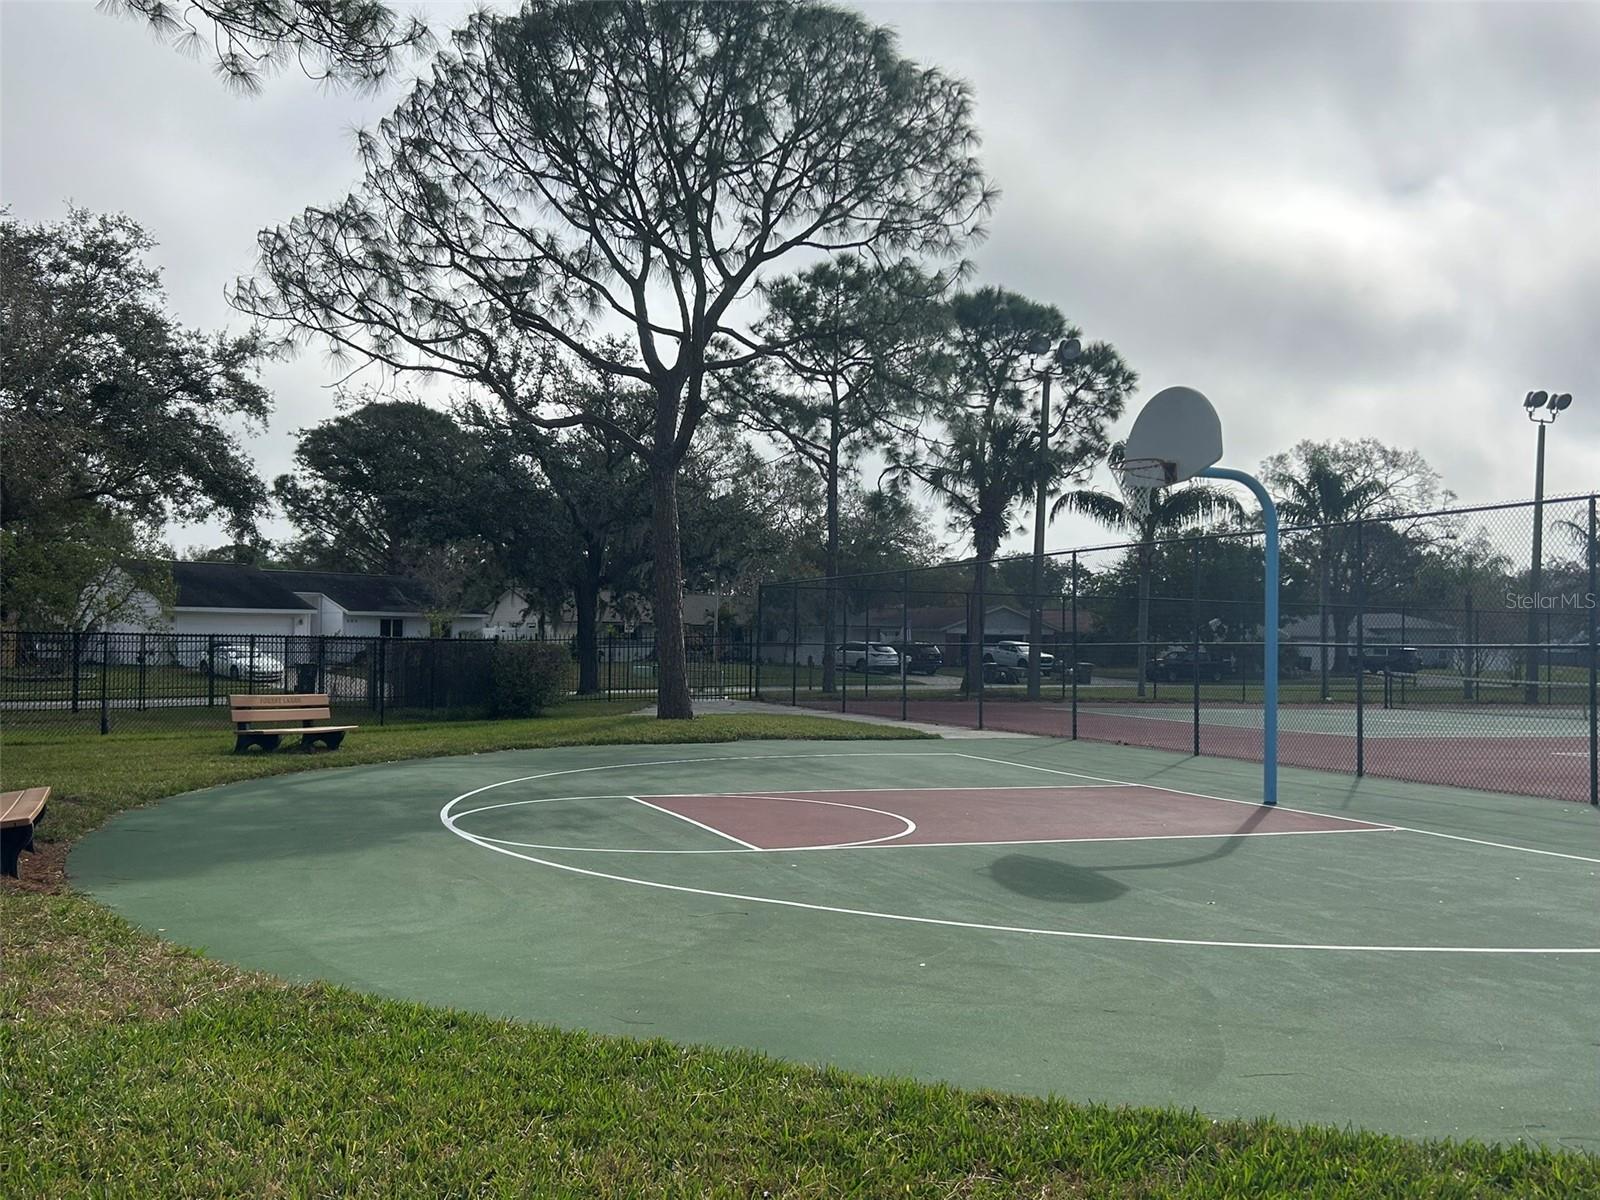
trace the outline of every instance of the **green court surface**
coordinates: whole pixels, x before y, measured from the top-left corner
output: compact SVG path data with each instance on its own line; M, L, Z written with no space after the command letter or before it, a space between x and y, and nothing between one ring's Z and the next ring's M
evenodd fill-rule
M1588 740L1588 712L1576 706L1515 708L1419 706L1384 709L1373 705L1363 713L1363 736L1367 738L1505 738L1567 737ZM1279 728L1284 731L1354 735L1357 722L1354 705L1284 705L1279 708ZM1187 725L1194 721L1193 708L1188 701L1170 704L1157 702L1081 705L1080 712L1106 717L1167 721ZM1201 710L1201 725L1259 731L1263 726L1263 709L1258 705L1227 707L1210 700Z
M1296 771L1283 773L1281 813L1262 810L1254 764L1033 738L864 745L773 743L519 751L312 772L217 787L123 814L79 845L70 862L75 883L141 926L229 961L294 979L326 979L376 993L602 1032L761 1049L788 1059L1083 1100L1192 1107L1216 1116L1269 1116L1412 1135L1524 1140L1600 1152L1600 1052L1594 1017L1600 978L1600 817L1586 805Z

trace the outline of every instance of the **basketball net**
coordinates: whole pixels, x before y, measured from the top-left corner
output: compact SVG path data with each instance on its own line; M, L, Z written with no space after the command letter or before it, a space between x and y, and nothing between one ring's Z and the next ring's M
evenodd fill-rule
M1177 465L1167 460L1155 458L1125 458L1111 466L1130 521L1136 525L1142 525L1153 511L1156 492L1173 483Z

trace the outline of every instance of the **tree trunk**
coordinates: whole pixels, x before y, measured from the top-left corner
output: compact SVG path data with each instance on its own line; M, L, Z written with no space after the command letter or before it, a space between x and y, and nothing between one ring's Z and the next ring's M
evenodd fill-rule
M832 695L835 688L836 655L834 648L836 637L835 619L836 587L834 580L837 574L839 541L839 458L837 439L831 441L826 483L826 508L825 523L826 535L824 573L828 581L825 596L825 610L823 620L822 690L825 695Z
M693 711L687 676L683 618L683 579L675 464L651 463L653 541L654 545L654 616L658 682L657 719L692 719Z
M1146 695L1146 667L1148 658L1149 618L1152 563L1152 548L1147 543L1138 550L1139 567L1137 611L1137 630L1136 663L1137 697L1142 698Z
M585 550L581 556L575 590L577 626L577 648L579 667L578 693L584 696L600 691L597 628L597 622L600 588L600 557L594 550Z

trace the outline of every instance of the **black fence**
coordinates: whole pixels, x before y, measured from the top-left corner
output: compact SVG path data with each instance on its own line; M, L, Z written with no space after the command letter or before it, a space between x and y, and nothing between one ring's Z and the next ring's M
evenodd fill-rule
M492 639L419 639L116 632L52 632L4 631L0 633L0 725L7 730L110 732L192 727L227 729L230 695L292 692L328 694L336 717L367 723L483 718L493 713L493 657L502 643ZM564 690L567 701L653 701L656 691L656 658L653 640L602 637L596 648L594 677L584 689L574 642L560 640L570 662ZM753 675L747 645L731 636L715 639L695 634L688 647L691 692L699 698L753 696Z
M979 564L968 561L910 571L789 581L761 588L755 634L758 696L763 700L977 728L1114 742L1198 754L1260 760L1265 671L1262 535L1255 529L1115 544ZM1279 761L1291 766L1600 803L1600 731L1597 726L1596 496L1590 495L1284 529L1280 576Z

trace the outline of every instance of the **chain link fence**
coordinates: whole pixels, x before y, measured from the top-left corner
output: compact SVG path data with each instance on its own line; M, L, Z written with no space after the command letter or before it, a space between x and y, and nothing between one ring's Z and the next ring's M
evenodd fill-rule
M1288 528L1281 533L1280 661L1265 662L1262 535L1248 530L1160 538L1048 554L1036 592L1032 557L946 564L914 571L780 582L761 588L755 634L758 696L767 701L996 730L1093 740L1260 761L1265 671L1274 669L1280 682L1279 759L1289 766L1600 803L1600 732L1597 728L1596 496L1588 495Z
M36 730L96 733L187 728L228 730L231 694L327 693L336 720L371 723L486 718L493 712L493 658L500 643L493 639L412 639L266 635L0 631L0 723L8 732ZM571 664L564 692L567 702L637 700L644 707L656 695L656 653L653 639L601 637L596 646L595 680L581 690L576 639L550 639L567 649ZM712 638L695 634L688 646L691 692L700 698L753 696L753 672L748 646L739 635Z

